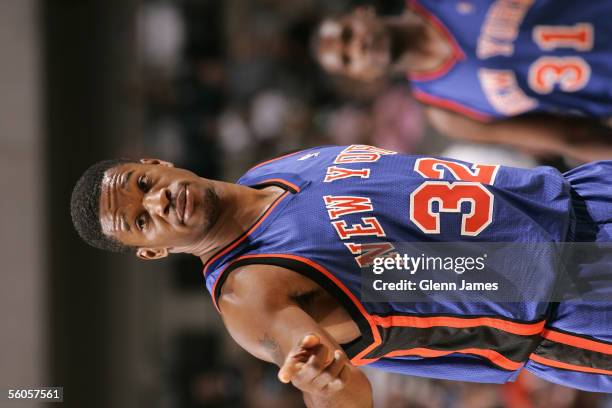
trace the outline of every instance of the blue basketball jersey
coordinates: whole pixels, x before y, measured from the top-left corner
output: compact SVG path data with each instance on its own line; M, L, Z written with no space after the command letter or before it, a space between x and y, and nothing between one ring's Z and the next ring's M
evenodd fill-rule
M393 251L393 242L563 242L566 238L571 220L569 183L554 168L521 169L407 155L364 145L312 148L256 166L239 179L239 184L256 188L277 184L286 190L245 234L212 257L204 266L206 285L216 303L225 278L235 268L250 264L278 265L308 276L338 299L359 326L363 337L344 347L354 364L367 364L402 373L439 378L501 383L514 378L538 343L548 312L548 303L505 303L486 301L475 303L440 302L366 302L360 297L362 268L375 256L383 256ZM553 286L554 278L541 277L541 287ZM428 204L437 200L436 207Z
M546 112L604 117L612 116L612 25L609 20L612 15L612 1L529 0L415 0L408 2L409 7L429 20L433 26L447 38L454 50L453 55L441 66L433 72L409 75L415 97L425 103L455 111L479 120L510 117L530 112Z

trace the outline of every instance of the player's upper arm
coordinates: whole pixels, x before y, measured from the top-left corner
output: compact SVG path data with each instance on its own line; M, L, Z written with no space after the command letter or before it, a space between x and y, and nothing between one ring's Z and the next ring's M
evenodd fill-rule
M297 273L279 267L263 265L252 265L233 270L225 282L219 301L219 307L225 324L230 334L239 345L259 359L281 365L289 352L307 333L317 334L331 349L340 348L334 339L311 318L296 302L293 295L305 292L312 283Z

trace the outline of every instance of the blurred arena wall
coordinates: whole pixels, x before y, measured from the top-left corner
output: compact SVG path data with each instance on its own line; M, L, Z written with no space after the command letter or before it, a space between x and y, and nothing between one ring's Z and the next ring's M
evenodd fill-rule
M34 0L2 1L0 6L0 175L2 196L0 203L2 218L1 238L0 313L2 325L0 329L0 383L2 388L14 386L34 386L44 384L47 359L45 340L47 329L43 323L47 320L44 285L46 278L43 267L44 242L41 235L42 228L40 211L44 205L42 170L43 166L40 73L40 40L37 22L38 2Z
M118 407L137 406L133 382L138 341L133 338L139 332L132 313L141 293L128 257L114 257L82 245L72 228L69 212L69 200L71 189L83 170L95 161L120 155L117 147L128 139L139 145L139 103L131 98L128 90L135 74L135 18L137 2L133 0L90 0L68 1L47 0L41 2L41 14L45 95L45 162L42 182L46 187L47 202L44 209L45 230L44 239L49 296L46 312L48 332L49 374L51 383L65 387L65 407Z

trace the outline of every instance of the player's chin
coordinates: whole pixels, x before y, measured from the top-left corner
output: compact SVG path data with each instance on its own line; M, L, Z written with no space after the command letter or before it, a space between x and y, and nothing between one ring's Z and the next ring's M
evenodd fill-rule
M219 198L213 189L211 188L205 190L203 200L197 208L198 210L198 214L200 217L200 231L206 232L212 228L218 220L220 212L220 202Z

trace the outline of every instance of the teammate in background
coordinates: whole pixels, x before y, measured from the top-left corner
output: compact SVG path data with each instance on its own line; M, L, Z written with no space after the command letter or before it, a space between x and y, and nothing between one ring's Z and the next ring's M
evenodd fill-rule
M612 161L588 164L563 175L552 168L520 169L404 155L366 145L312 148L253 166L236 184L204 179L161 160L99 162L86 171L73 190L71 208L74 226L85 241L101 249L130 252L145 260L164 258L171 253L189 253L203 260L206 285L229 333L243 348L258 358L279 365L279 379L302 390L308 407L371 407L370 383L357 366L367 365L404 374L467 381L501 383L514 380L523 367L544 379L582 390L612 392L612 303L562 302L557 304L480 301L476 303L438 302L365 302L361 300L361 268L394 251L393 242L515 242L612 241ZM579 269L583 277L598 279L609 269L591 259ZM538 287L553 287L556 277L538 276ZM612 289L599 281L598 293L612 298ZM435 213L430 205L433 201L439 202Z
M427 114L433 126L448 136L480 142L505 144L538 152L559 154L581 161L587 161L612 158L612 131L600 121L612 117L612 29L608 16L612 15L612 2L591 2L588 6L574 1L542 0L486 0L452 1L423 0L408 2L409 7L399 16L377 17L373 9L361 7L342 17L325 20L318 28L314 46L318 61L326 71L369 82L388 75L399 74L409 77L414 97L429 106Z

